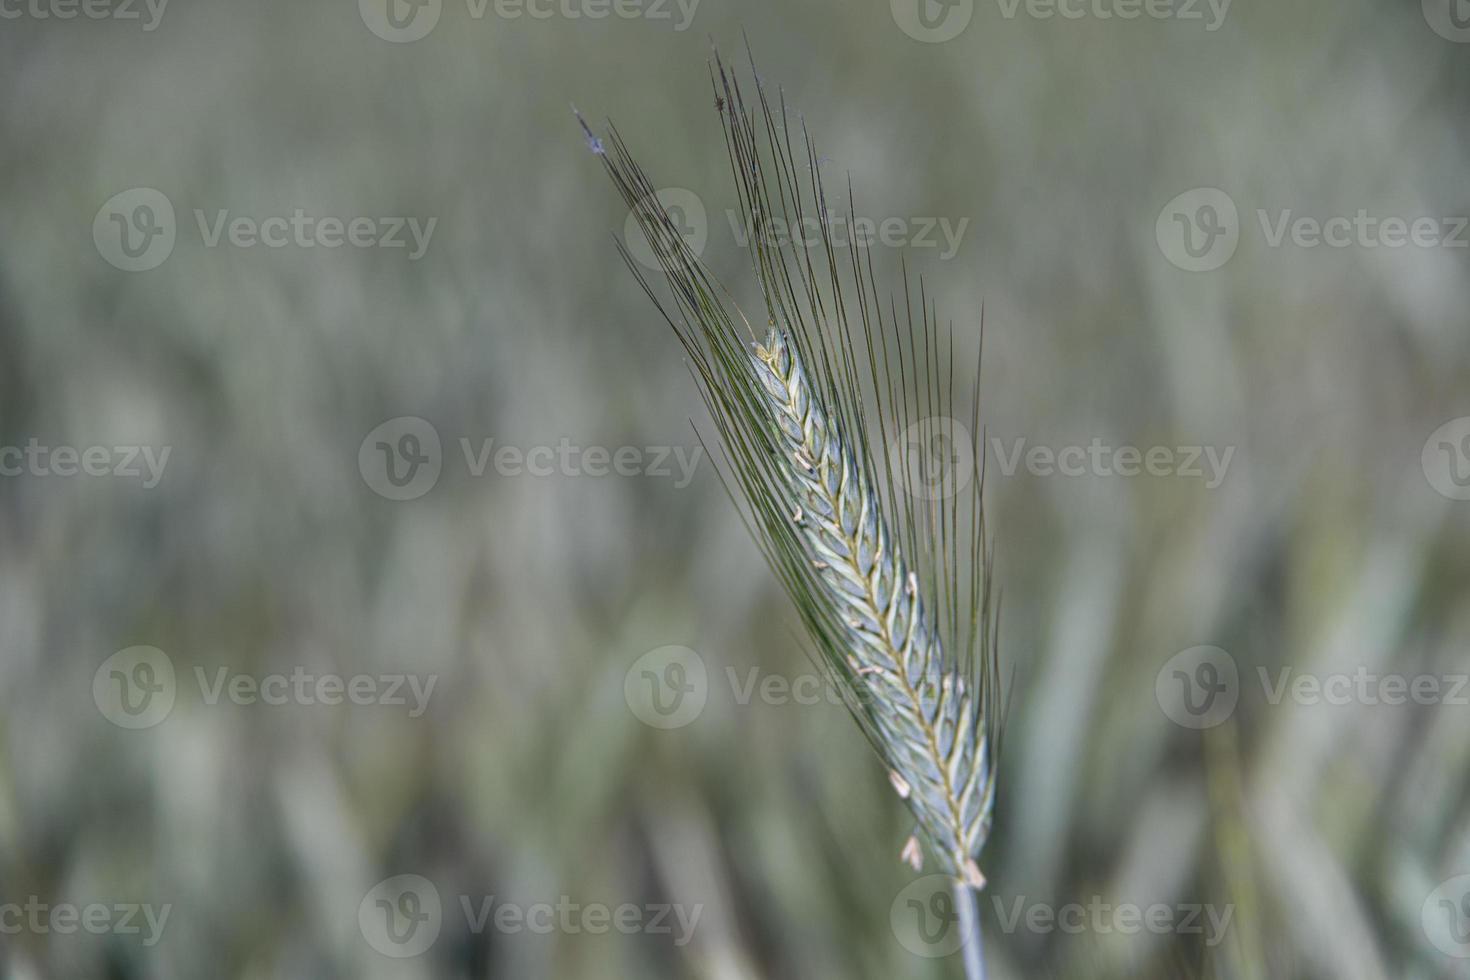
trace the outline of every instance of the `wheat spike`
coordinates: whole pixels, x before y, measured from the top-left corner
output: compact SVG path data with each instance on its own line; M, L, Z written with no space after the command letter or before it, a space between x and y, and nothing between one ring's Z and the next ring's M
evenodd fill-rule
M917 581L897 552L882 515L880 501L847 449L836 424L819 405L800 361L779 331L773 329L753 356L774 417L785 441L790 491L808 517L797 523L807 549L817 560L824 593L846 630L850 665L859 677L889 762L907 790L902 793L945 865L959 876L984 840L994 789L979 709L964 677L949 669L917 587Z
M711 74L768 325L758 343L743 313L688 245L614 127L604 141L583 124L588 145L604 162L660 264L669 300L623 249L630 268L681 340L724 450L727 481L757 542L801 614L821 665L838 684L940 868L971 889L984 885L977 860L989 831L995 797L1001 709L980 479L945 500L919 500L901 491L888 461L905 457L898 435L924 419L948 416L954 397L953 346L921 284L916 310L905 275L902 306L880 304L872 258L859 243L835 244L816 147L808 137L796 144L784 103L774 107L757 77L757 101L750 106L716 53ZM813 227L822 231L815 244L780 240L774 229ZM908 844L902 858L916 867L922 858L916 844ZM970 432L977 430L977 407L972 400Z

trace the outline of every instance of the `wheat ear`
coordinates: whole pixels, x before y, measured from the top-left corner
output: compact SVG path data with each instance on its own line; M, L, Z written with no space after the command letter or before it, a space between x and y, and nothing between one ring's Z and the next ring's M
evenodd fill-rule
M951 413L955 388L952 332L941 326L921 280L916 304L904 272L901 315L896 300L880 304L872 257L861 244L834 242L818 152L808 136L795 143L784 101L775 107L756 76L757 101L750 105L716 53L711 77L768 324L759 343L743 313L692 249L614 127L604 141L582 123L589 148L602 159L661 267L667 292L656 289L620 242L629 267L682 343L724 450L723 476L759 547L801 614L820 664L838 684L856 721L887 766L892 785L916 818L916 833L903 848L903 858L919 868L923 841L941 869L954 878L963 927L974 931L965 956L969 976L982 974L973 891L985 884L977 861L991 826L1002 719L981 478L966 483L967 492L916 499L890 462L906 473L912 448L899 435ZM820 228L815 244L772 236L777 218L784 228ZM978 399L971 398L970 433L978 430Z
M994 791L981 712L964 675L952 669L931 626L916 574L908 570L887 528L879 498L845 446L836 422L822 410L799 359L780 332L772 329L764 345L755 348L754 359L768 398L768 407L785 441L784 467L794 508L792 516L828 601L842 622L847 665L861 681L862 701L874 707L871 716L900 795L907 800L945 866L976 888L984 883L974 858L986 834Z

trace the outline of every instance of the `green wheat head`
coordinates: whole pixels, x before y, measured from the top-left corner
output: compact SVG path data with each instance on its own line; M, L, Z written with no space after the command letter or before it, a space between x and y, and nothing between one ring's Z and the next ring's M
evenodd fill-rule
M976 888L984 883L977 861L992 823L1001 722L996 647L980 478L946 499L917 499L902 486L914 446L903 437L951 414L955 388L952 333L941 326L922 285L912 297L905 272L901 314L894 298L880 304L871 257L863 246L834 244L818 154L808 135L794 142L784 99L774 105L757 78L753 105L715 53L711 76L769 325L757 337L738 306L689 247L614 127L604 141L585 131L660 262L666 291L656 288L619 242L630 269L681 340L724 450L724 477L755 539L801 615L822 668L833 679L915 818L918 830L903 856L918 868L920 837L943 871ZM771 232L774 217L788 228L821 227L816 244L780 241ZM977 431L977 398L971 398L970 432Z

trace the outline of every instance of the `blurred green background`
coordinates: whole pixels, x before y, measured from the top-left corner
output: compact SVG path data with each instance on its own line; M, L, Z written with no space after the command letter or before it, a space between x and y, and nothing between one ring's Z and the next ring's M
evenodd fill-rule
M1470 34L1464 0L1204 3L728 0L489 0L318 0L68 6L66 0L0 3L0 198L0 555L0 962L12 978L958 977L959 958L904 917L936 906L898 856L911 823L846 711L814 692L797 618L745 533L693 431L705 414L673 338L615 254L626 216L568 108L613 121L660 185L689 191L682 203L713 270L743 296L752 285L707 69L711 39L743 66L745 43L820 144L830 185L852 178L859 212L890 225L971 357L984 304L983 453L1013 697L982 911L992 977L1466 977L1470 965L1470 705L1454 679L1470 669L1470 231ZM1022 447L1165 447L1171 463L1134 475L1009 461ZM695 707L664 728L639 693L675 645L704 670ZM1368 677L1340 702L1276 691L1280 678ZM1232 452L1218 481L1191 474L1181 446ZM1435 679L1438 693L1388 704L1382 678ZM1188 679L1217 682L1224 709L1192 715ZM1154 906L1166 927L1127 929L1120 911ZM1303 223L1358 216L1328 244ZM873 253L894 287L897 250L878 241Z

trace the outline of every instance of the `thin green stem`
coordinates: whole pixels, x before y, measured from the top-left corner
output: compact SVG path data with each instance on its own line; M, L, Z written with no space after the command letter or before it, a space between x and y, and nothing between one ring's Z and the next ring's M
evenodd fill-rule
M978 892L961 880L955 880L953 887L959 926L963 938L961 948L967 980L985 980L986 975L983 953L983 940L979 915Z

